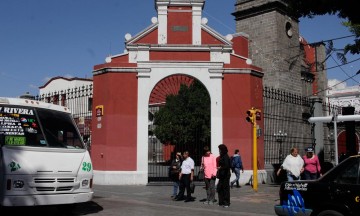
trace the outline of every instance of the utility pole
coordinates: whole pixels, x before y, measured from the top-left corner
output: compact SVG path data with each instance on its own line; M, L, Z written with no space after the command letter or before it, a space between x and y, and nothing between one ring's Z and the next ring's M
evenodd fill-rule
M335 165L339 164L338 163L338 147L337 132L337 120L338 116L336 111L334 109L333 113L334 129L334 139L335 143L334 141L335 149Z
M334 126L334 132L335 150L335 165L339 164L338 163L338 152L337 133L337 122L356 121L360 121L360 115L337 115L337 113L335 112L333 112L333 116L314 117L310 117L308 121L311 123L321 122L330 123L328 122L333 122Z
M257 124L256 122L257 118L261 118L258 116L260 116L261 110L260 110L253 107L246 112L248 116L247 115L246 120L252 124L253 146L253 188L256 193L258 190L258 178L257 171L258 173L257 160Z

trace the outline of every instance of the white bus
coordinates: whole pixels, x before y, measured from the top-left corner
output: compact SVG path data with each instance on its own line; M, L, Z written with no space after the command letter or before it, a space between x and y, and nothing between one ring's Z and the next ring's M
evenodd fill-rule
M83 142L70 112L68 108L61 106L32 100L13 98L0 98L0 206L23 206L46 205L72 204L90 201L93 196L92 182L93 178L93 171L91 158Z

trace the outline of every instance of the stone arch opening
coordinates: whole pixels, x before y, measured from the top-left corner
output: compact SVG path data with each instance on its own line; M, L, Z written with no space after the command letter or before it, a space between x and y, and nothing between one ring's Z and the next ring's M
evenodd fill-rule
M138 82L137 89L137 152L137 156L136 160L137 164L137 173L142 174L146 179L146 184L153 173L149 173L149 138L148 134L149 120L149 104L151 92L162 79L176 75L182 75L191 77L201 82L207 90L210 97L210 110L211 114L210 119L211 128L210 149L216 149L217 145L223 142L223 124L222 111L223 107L222 82L222 72L224 71L218 69L222 65L218 63L200 62L143 62L138 64L138 67L142 69L138 71L137 78ZM216 150L214 154L219 154Z
M194 159L196 166L196 170L199 168L204 146L209 146L211 149L210 118L210 109L211 105L209 92L201 82L192 76L181 74L175 74L166 77L159 81L152 90L149 99L149 109L148 152L148 171L149 175L148 178L149 182L160 181L165 181L169 180L167 174L168 167L175 156L176 152L190 151L190 156ZM163 120L159 123L156 119L157 116L169 116L170 113L171 119ZM165 123L170 120L172 124L170 126ZM163 133L164 129L168 131Z
M344 130L340 132L338 136L338 153L337 157L340 158L345 156L347 152L346 141L346 131ZM359 152L359 134L357 133L355 133L355 137L356 151Z

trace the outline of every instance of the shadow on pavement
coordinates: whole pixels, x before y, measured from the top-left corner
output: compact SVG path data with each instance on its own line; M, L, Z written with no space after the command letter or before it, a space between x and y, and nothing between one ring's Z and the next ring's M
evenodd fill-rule
M64 205L39 206L21 207L4 207L0 206L0 215L3 216L28 215L47 216L51 215L52 216L72 216L85 215L99 212L103 210L103 207L92 201L89 202L76 204Z

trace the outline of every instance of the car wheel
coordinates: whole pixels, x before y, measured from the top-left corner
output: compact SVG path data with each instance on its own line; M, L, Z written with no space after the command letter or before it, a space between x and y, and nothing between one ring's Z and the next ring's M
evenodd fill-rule
M316 216L345 216L341 213L333 210L326 210L321 212Z

